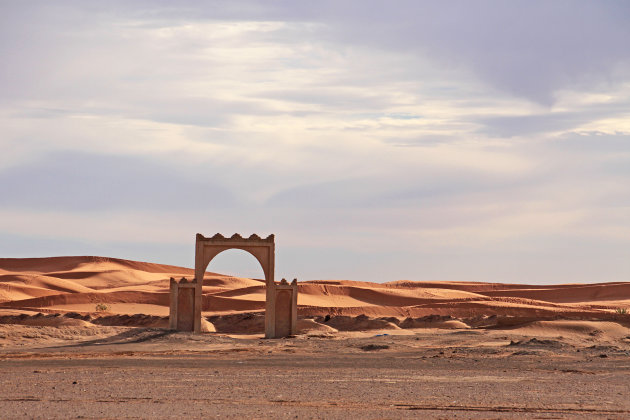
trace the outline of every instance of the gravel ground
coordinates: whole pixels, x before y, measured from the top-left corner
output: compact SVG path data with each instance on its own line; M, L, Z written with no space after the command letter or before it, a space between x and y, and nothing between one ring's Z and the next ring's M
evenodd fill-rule
M630 418L630 356L627 350L609 346L576 347L557 340L533 340L484 332L479 334L451 332L429 333L418 336L373 336L353 338L301 337L283 340L242 339L216 336L194 336L149 329L133 329L110 339L25 350L3 349L0 353L0 417L5 418L333 418L557 418Z

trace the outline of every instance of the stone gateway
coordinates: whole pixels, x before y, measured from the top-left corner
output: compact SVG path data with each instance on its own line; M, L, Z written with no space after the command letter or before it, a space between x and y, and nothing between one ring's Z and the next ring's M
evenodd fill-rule
M290 284L284 279L277 285L274 280L275 258L275 249L274 234L263 239L254 233L246 239L237 233L228 238L218 233L209 238L196 234L195 269L195 279L189 282L185 278L178 282L171 278L170 309L170 328L175 330L201 332L202 290L204 273L212 259L222 252L229 249L239 249L247 252L254 256L260 264L264 272L266 288L265 323L265 338L279 338L295 334L297 325L297 279Z

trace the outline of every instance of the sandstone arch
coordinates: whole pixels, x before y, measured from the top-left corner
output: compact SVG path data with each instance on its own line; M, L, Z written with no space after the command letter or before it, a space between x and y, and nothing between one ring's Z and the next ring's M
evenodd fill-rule
M180 314L176 302L185 301L180 298L179 287L182 287L181 293L189 293L186 289L194 288L194 301L192 313L193 323L193 331L197 333L201 332L202 291L204 274L210 262L218 255L224 251L231 249L239 249L247 252L254 256L261 265L265 277L266 289L265 320L265 337L273 338L295 334L297 319L297 280L289 285L285 280L278 286L274 280L275 258L275 238L273 234L263 239L254 233L246 239L237 233L228 238L218 233L209 238L196 234L195 261L195 279L191 282L179 282L171 281L171 316L170 325L172 329L178 329L179 325L190 325L179 321L180 318L187 319L187 314ZM281 312L276 311L277 294L280 293L282 304ZM277 321L277 315L283 318ZM291 295L288 301L287 292ZM278 334L275 332L278 325ZM290 307L285 308L289 303Z

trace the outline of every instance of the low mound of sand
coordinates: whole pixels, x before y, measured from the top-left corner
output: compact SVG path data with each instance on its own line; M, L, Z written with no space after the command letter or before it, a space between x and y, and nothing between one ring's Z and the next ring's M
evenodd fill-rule
M94 324L84 320L65 317L64 316L54 317L41 316L40 314L33 316L27 316L23 317L19 316L11 317L0 317L0 324L14 324L30 326L63 327L94 327Z
M425 316L427 317L415 318L407 318L398 325L404 329L421 328L456 329L463 329L470 328L470 326L461 320L455 319L449 316Z
M595 321L556 320L554 321L535 321L515 328L519 333L540 337L554 337L561 336L565 338L571 338L579 340L597 337L601 340L604 337L614 340L622 339L630 334L629 328L617 322Z
M364 315L360 315L355 317L347 316L320 317L315 319L319 323L331 327L339 331L351 331L372 330L376 329L381 330L396 330L401 328L397 324L398 320L396 318L388 319L371 318Z
M216 327L210 322L204 318L202 316L201 323L201 331L205 333L211 333L216 332Z
M315 333L322 333L326 334L338 332L338 330L328 325L323 324L318 322L313 319L299 319L297 325L297 329L299 334Z
M75 345L82 342L92 342L99 339L115 336L129 329L124 327L109 327L90 325L74 325L52 326L9 324L0 324L0 348L23 348L24 345L41 345L45 346L56 345Z

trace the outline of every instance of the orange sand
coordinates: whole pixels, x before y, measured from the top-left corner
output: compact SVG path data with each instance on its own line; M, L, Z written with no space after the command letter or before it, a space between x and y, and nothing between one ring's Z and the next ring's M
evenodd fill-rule
M299 283L299 315L312 317L330 315L411 318L432 315L448 315L458 318L497 316L539 319L567 318L594 320L616 320L616 308L630 308L630 283L569 284L559 285L528 285L468 282L427 282L399 281L381 284L353 281L316 280ZM86 313L95 312L97 303L107 304L109 314L141 314L161 316L168 315L170 277L194 276L193 269L111 258L83 256L78 257L25 258L0 258L0 314L9 314L11 310L55 313L74 312ZM264 307L265 294L264 281L206 273L204 280L204 316L262 311Z

